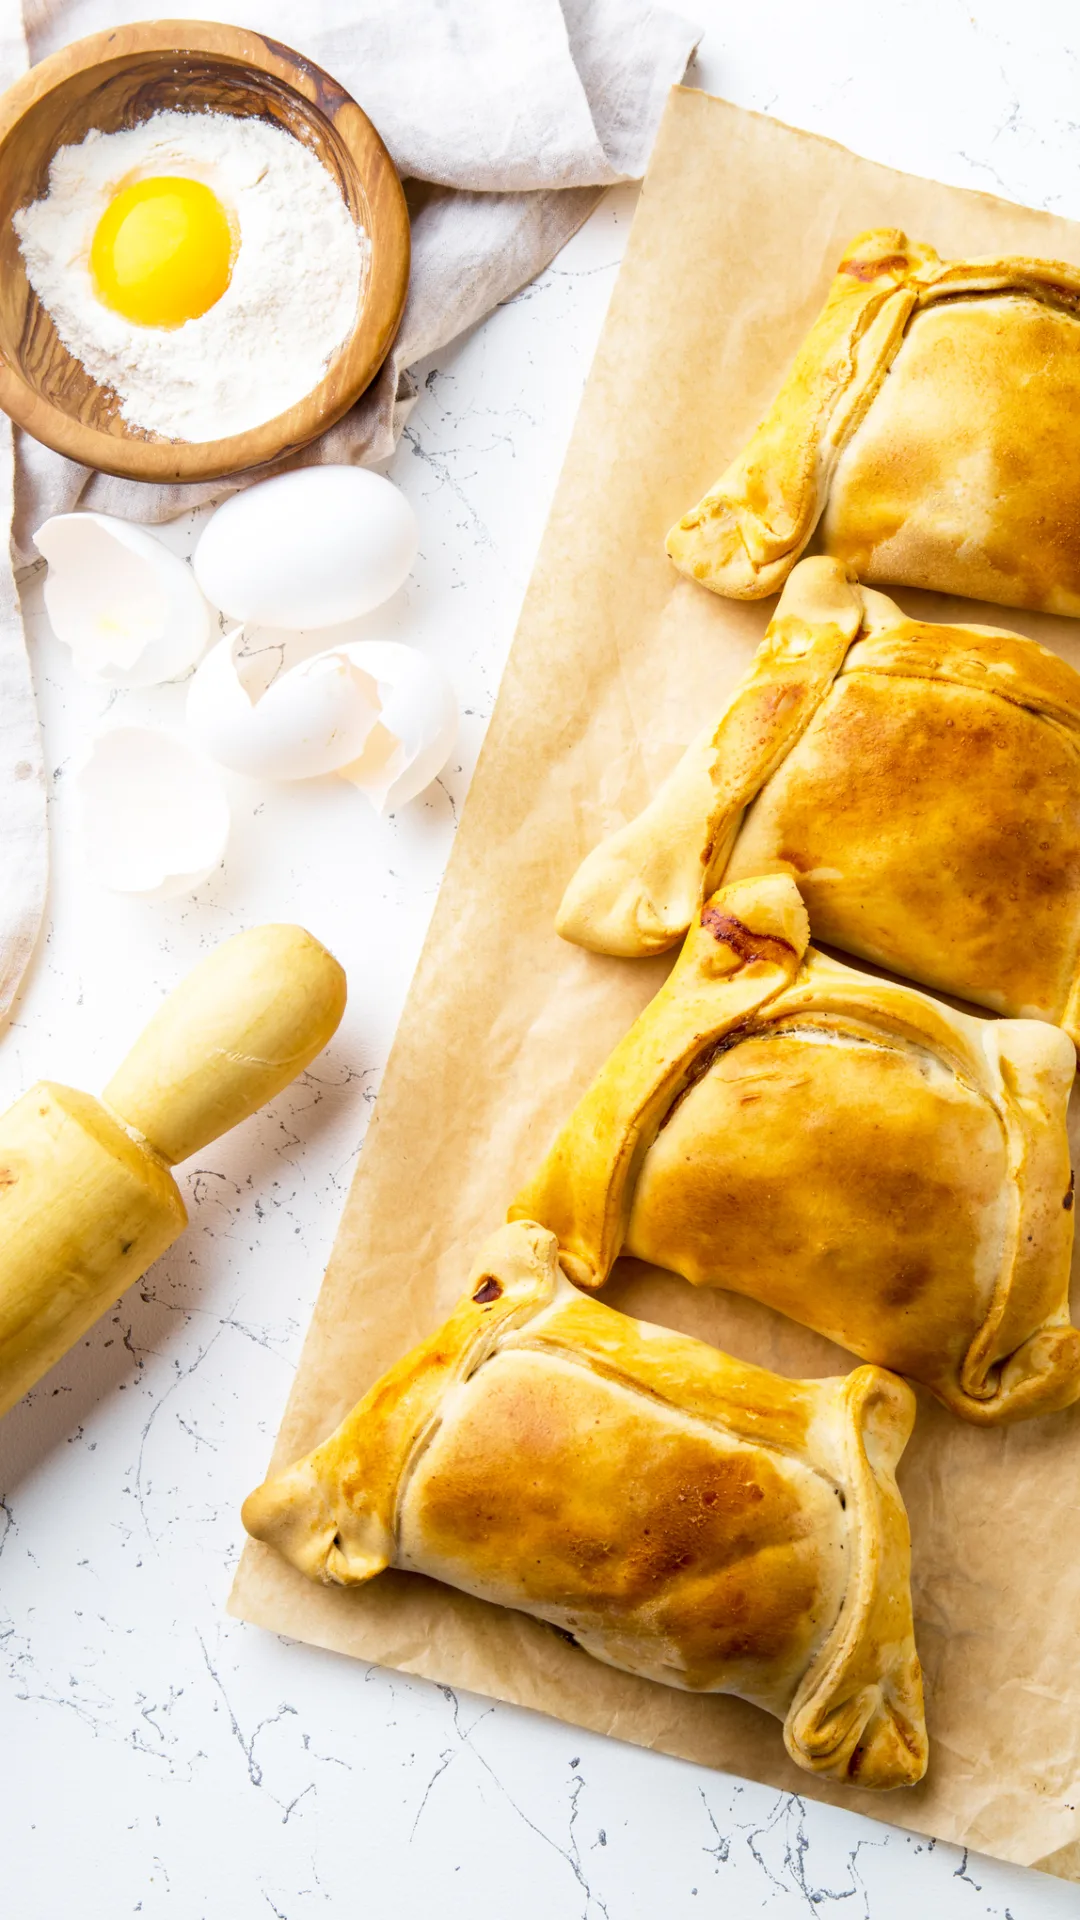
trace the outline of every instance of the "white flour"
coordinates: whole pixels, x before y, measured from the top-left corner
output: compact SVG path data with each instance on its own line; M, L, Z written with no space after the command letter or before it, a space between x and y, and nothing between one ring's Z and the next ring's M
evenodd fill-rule
M13 216L29 280L64 344L99 384L115 390L126 422L170 439L195 441L219 438L261 424L310 393L354 323L370 250L367 234L357 229L331 177L313 154L287 132L256 119L213 113L161 111L131 130L109 134L93 131L78 145L60 148L51 163L47 195ZM89 266L91 242L99 220L116 192L133 180L161 175L183 175L207 184L239 224L240 243L228 289L205 314L171 330L134 325L97 299Z

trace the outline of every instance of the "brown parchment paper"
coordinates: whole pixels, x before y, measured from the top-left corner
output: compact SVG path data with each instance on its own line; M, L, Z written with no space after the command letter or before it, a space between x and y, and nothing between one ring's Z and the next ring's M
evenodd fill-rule
M670 960L630 963L587 955L557 939L551 921L565 881L588 847L641 807L707 713L718 707L762 636L773 602L744 606L716 598L674 573L662 551L665 529L716 478L761 414L822 299L847 239L869 225L898 225L948 256L1011 252L1080 261L1080 225L888 170L830 143L688 89L670 99L495 711L273 1456L281 1466L328 1433L381 1370L438 1322L462 1289L474 1253L603 1059L663 977ZM570 1722L1076 1878L1080 1867L1080 1415L1064 1415L991 1434L966 1427L926 1399L901 1474L913 1532L917 1636L926 1674L932 1757L927 1781L906 1794L844 1794L790 1764L776 1722L739 1701L686 1695L606 1669L540 1625L412 1576L391 1573L353 1593L315 1588L263 1546L247 1544L230 1605L241 1618L318 1645L542 1710ZM847 1371L850 1356L764 1309L626 1262L605 1295L613 1304L706 1338L789 1375ZM995 621L1041 638L1080 666L1080 625L902 592L902 603L928 617Z

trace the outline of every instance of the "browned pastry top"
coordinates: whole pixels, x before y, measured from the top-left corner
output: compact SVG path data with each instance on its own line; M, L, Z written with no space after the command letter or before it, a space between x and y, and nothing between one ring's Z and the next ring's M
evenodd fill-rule
M768 414L713 488L671 529L666 546L677 567L713 591L734 598L758 598L777 590L811 541L872 584L905 584L1058 613L1080 614L1080 271L1063 263L1012 258L947 262L895 229L859 235L840 264L828 296Z
M937 625L910 619L892 600L851 580L839 562L815 556L794 568L755 660L724 710L706 727L643 813L596 846L570 881L556 921L563 936L600 951L631 955L659 951L685 932L701 899L722 883L783 871L798 881L815 938L995 1012L1061 1023L1080 1044L1080 675L1063 660L1023 636L981 626Z
M582 1287L601 1287L622 1250L700 1283L746 1294L802 1321L860 1356L917 1378L965 1418L985 1425L1055 1411L1080 1397L1080 1335L1068 1318L1073 1211L1066 1115L1076 1058L1066 1034L1046 1022L988 1021L952 1010L911 987L856 971L810 947L805 909L790 874L776 872L729 883L698 910L672 974L607 1061L510 1210L511 1216L540 1221L558 1235L565 1269Z
M867 1366L840 1380L787 1381L678 1334L625 1317L576 1292L560 1272L554 1235L520 1221L494 1235L474 1271L468 1293L444 1326L389 1371L322 1446L249 1496L244 1524L313 1579L349 1585L365 1582L390 1564L446 1581L484 1600L536 1614L608 1664L681 1689L734 1692L782 1718L788 1750L802 1767L873 1788L912 1783L927 1764L920 1675L912 1634L906 1519L892 1473L915 1415L911 1391L891 1375Z

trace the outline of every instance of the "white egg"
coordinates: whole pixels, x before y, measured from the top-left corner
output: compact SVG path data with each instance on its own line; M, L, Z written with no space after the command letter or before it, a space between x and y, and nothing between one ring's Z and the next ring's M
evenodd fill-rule
M135 726L106 729L92 740L74 774L83 855L87 868L100 883L114 891L161 900L191 891L213 873L223 857L230 827L229 805L217 769L185 743L162 730Z
M148 686L182 677L204 653L211 632L212 614L188 564L142 527L101 513L78 512L50 518L35 532L35 543L49 565L43 593L47 611L56 636L71 648L76 669L86 680L126 687Z
M300 469L263 481L227 499L209 520L193 556L196 578L211 603L239 622L297 631L328 627L365 614L389 598L404 582L417 552L418 530L412 506L388 480L364 468L332 465Z

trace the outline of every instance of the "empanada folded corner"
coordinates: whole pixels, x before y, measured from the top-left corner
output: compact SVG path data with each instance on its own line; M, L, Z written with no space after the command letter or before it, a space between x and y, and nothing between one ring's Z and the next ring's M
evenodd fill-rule
M911 1784L924 1772L927 1748L910 1602L908 1526L893 1473L913 1420L913 1395L902 1382L872 1366L840 1379L789 1382L688 1338L620 1315L577 1292L560 1272L556 1237L534 1222L505 1226L485 1247L465 1297L442 1328L382 1377L324 1445L249 1496L244 1524L315 1581L358 1586L392 1564L548 1622L607 1665L681 1689L738 1694L782 1719L788 1752L803 1768L872 1789Z
M507 1218L542 1221L558 1234L562 1266L574 1283L588 1290L603 1287L625 1236L624 1204L643 1154L696 1063L794 981L811 936L805 906L791 876L772 873L718 893L696 917L667 981L615 1050L535 1176L514 1199Z
M975 1424L991 1425L1062 1411L1080 1399L1080 1331L1070 1321L1069 1297L1075 1190L1065 1119L1076 1070L1075 1046L1065 1032L1040 1021L1003 1019L982 1024L982 1046L1003 1110L1015 1202L1010 1262L1003 1265L987 1316L971 1344L957 1377L943 1379L935 1389L945 1404Z
M468 1294L433 1337L414 1348L390 1368L328 1441L250 1494L241 1511L249 1534L272 1545L307 1577L328 1585L362 1585L394 1563L394 1520L400 1482L415 1443L437 1411L444 1391L481 1359L486 1344L507 1319L529 1311L551 1291L551 1234L536 1224L495 1238L489 1246L499 1271L477 1268ZM343 1485L359 1487L362 1497L351 1501L343 1492Z
M921 1669L914 1643L909 1589L910 1543L906 1513L893 1475L916 1420L915 1396L902 1380L880 1368L864 1365L846 1378L844 1396L851 1422L847 1433L851 1478L861 1510L857 1565L843 1614L834 1633L800 1687L785 1722L785 1742L792 1757L803 1767L868 1789L917 1784L925 1774L928 1758Z
M911 246L902 231L881 228L861 234L851 243L836 273L825 304L802 345L782 389L745 449L703 498L671 528L665 550L679 570L716 593L739 599L759 599L779 590L812 535L823 506L832 467L846 437L890 363L918 297L911 283L920 269L940 264L932 248Z
M807 559L793 574L753 663L720 716L695 739L645 811L594 847L568 884L555 920L558 935L589 950L625 957L640 957L668 949L686 932L710 875L719 877L729 857L746 807L803 731L831 685L863 620L863 595L840 563L826 558Z

